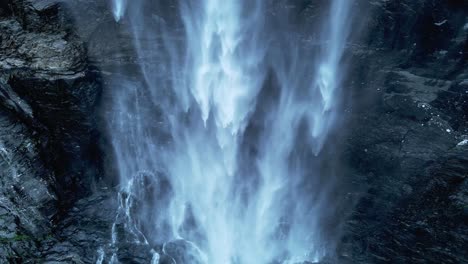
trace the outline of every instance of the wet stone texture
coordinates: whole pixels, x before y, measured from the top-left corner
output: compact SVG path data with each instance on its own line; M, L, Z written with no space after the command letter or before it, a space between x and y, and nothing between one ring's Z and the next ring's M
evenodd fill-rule
M346 111L350 121L346 154L351 173L347 177L356 187L357 204L345 228L341 255L352 263L467 263L467 202L468 146L465 141L468 136L467 36L468 32L466 25L467 4L462 1L371 1L373 5L369 22L371 26L362 47L352 49L353 55L360 63L350 69L351 104Z
M99 79L87 62L84 45L73 32L70 21L60 5L45 1L7 1L0 3L0 263L43 263L43 250L49 246L56 237L57 224L63 219L74 201L91 193L91 186L100 176L98 131L95 122L97 101L100 91ZM61 263L72 263L65 260Z

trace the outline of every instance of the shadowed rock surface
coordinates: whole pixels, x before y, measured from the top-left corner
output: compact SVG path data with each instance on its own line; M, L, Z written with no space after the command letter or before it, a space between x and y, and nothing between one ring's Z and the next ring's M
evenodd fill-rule
M356 207L345 228L347 234L343 240L343 253L353 263L466 263L468 254L467 203L468 146L466 139L468 135L467 37L468 31L466 16L468 7L465 1L372 1L372 14L366 40L353 48L353 58L361 62L350 71L352 104L349 108L350 126L347 151L348 163L354 173L347 177L363 190L352 195L359 197Z
M37 263L42 257L41 252L48 242L55 237L56 224L60 222L74 202L90 193L95 180L100 177L101 170L95 109L100 92L100 84L98 76L87 63L84 45L73 32L70 21L61 6L43 1L2 1L0 12L0 172L0 227L0 263Z

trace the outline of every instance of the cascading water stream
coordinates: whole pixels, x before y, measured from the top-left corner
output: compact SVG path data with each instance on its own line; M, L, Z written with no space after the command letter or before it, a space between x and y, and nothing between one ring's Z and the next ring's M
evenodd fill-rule
M318 261L328 253L329 246L322 232L321 215L326 207L333 206L323 193L330 181L320 187L319 158L322 148L335 125L342 74L341 62L349 32L351 0L333 0L323 22L318 59L308 59L309 53L298 48L270 45L271 36L266 26L267 1L235 0L194 0L180 1L177 6L185 34L172 29L163 18L152 16L148 20L144 14L151 1L138 0L128 5L125 0L112 0L112 9L116 21L127 20L133 39L142 78L134 78L124 72L113 84L116 88L112 96L112 113L109 124L121 185L119 196L120 209L113 227L113 248L118 243L117 228L119 221L133 236L133 242L154 245L163 245L161 253L169 254L169 241L186 241L191 251L188 263L298 263L302 261ZM271 74L278 93L267 103L263 97L271 88L267 80ZM154 252L153 263L159 263L159 254ZM311 149L301 154L296 149ZM117 257L114 253L111 262L117 263Z
M112 13L113 11L114 18L116 21L117 23L121 19L125 12L127 2L126 4L126 1L128 0L112 0L111 4L112 8Z

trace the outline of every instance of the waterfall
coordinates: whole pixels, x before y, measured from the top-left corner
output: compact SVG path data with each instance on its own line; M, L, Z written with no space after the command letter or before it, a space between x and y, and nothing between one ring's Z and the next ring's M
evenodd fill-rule
M184 263L300 263L304 261L319 261L333 249L323 230L323 215L333 205L326 190L333 184L320 170L322 150L338 120L339 99L344 73L341 63L349 33L351 0L333 0L322 20L320 31L315 40L319 45L307 48L296 35L270 27L269 1L255 0L186 0L163 5L156 1L138 0L127 4L125 0L112 0L112 10L116 21L124 23L132 34L138 70L131 74L122 68L120 75L112 80L112 99L110 103L109 129L115 154L116 166L120 176L119 209L113 229L112 242L115 248L119 239L116 228L121 223L135 242L162 247L162 251L152 251L154 264L158 262L161 254L171 255L172 248L183 245L187 256L180 261ZM115 252L112 259L117 262Z
M117 22L122 18L125 12L126 4L126 0L112 0L111 4L112 6L112 10L114 17L114 18L116 21Z

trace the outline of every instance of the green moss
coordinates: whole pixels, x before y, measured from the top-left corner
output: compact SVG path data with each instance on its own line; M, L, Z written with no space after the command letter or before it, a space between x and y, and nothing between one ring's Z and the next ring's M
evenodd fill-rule
M23 234L16 234L14 237L10 238L0 238L0 243L9 243L22 241L26 241L31 240L31 237L28 236Z
M53 234L48 234L42 237L36 239L27 235L23 234L16 234L15 236L10 238L0 237L0 244L4 244L8 243L24 241L30 241L35 240L38 242L49 240L54 238Z
M16 241L20 241L29 240L31 239L29 236L25 235L17 235L14 237L12 238Z

